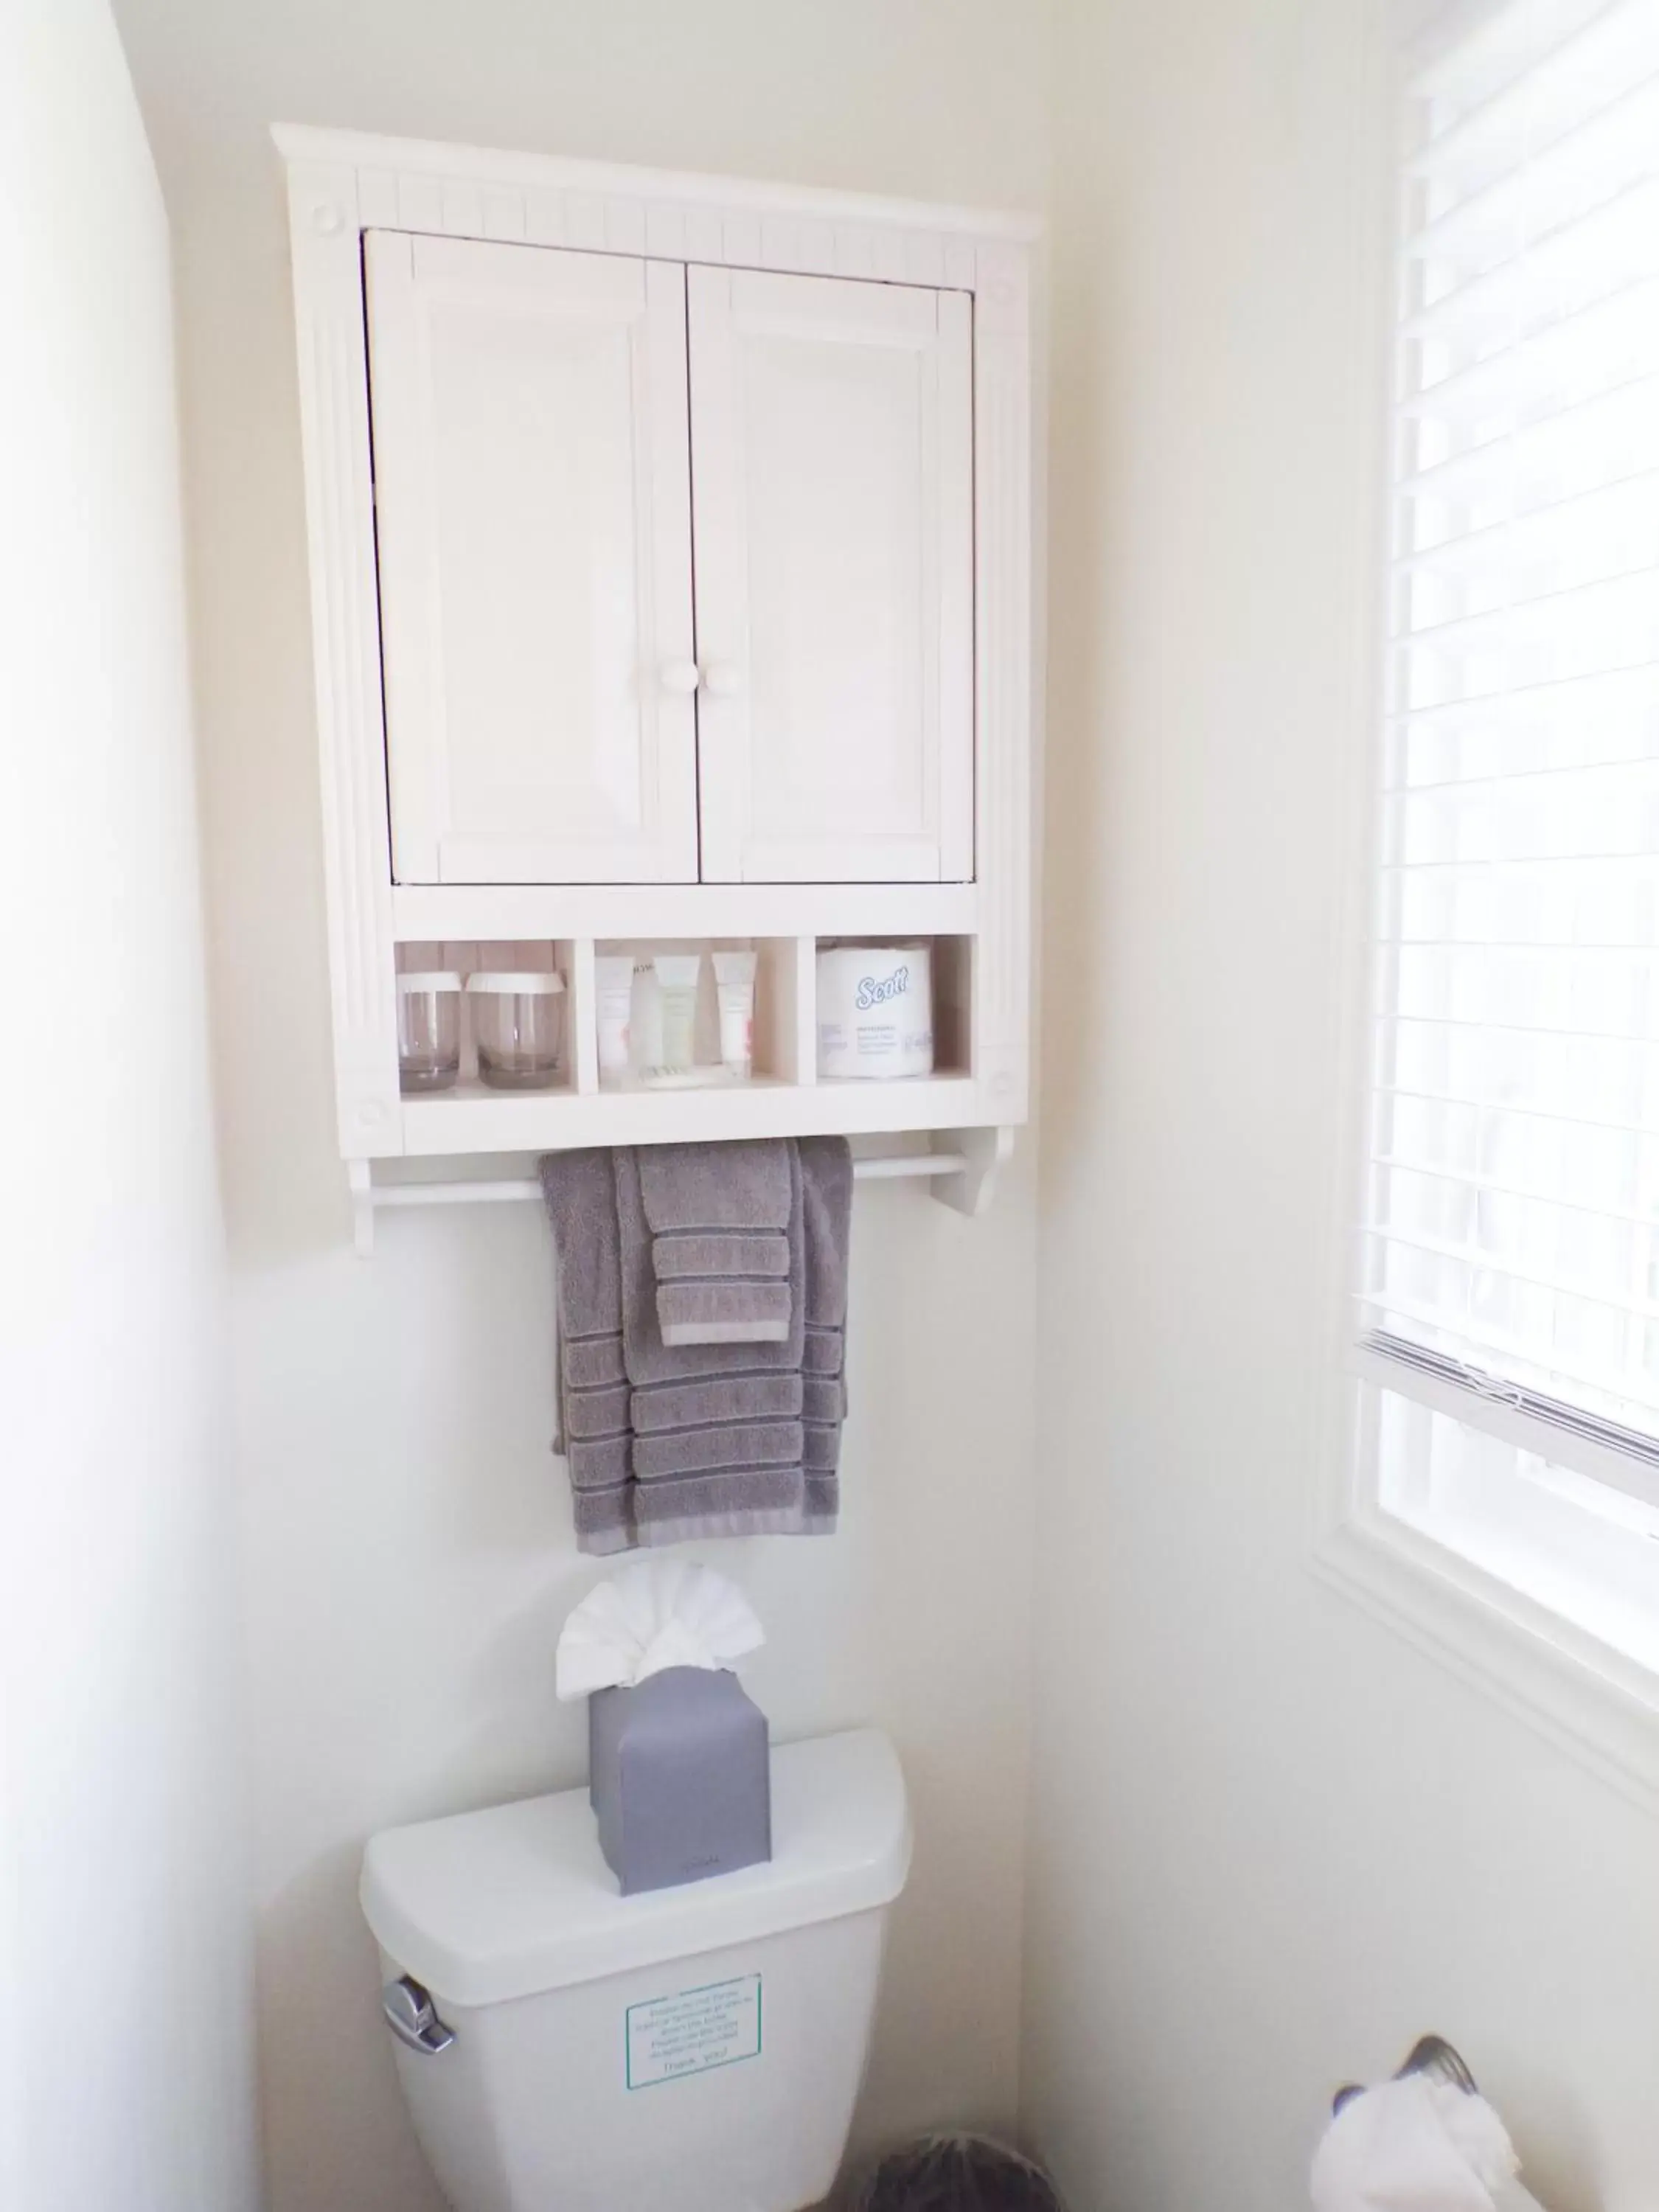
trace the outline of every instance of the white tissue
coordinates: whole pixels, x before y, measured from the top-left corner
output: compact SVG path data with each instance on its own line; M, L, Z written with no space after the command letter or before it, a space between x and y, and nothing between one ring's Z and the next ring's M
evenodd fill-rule
M1520 2212L1534 2203L1515 2179L1519 2162L1502 2123L1487 2102L1444 2081L1419 2073L1382 2084L1350 2100L1332 2121L1315 2154L1310 2191L1316 2212Z
M560 1700L570 1701L610 1686L630 1686L673 1666L718 1670L764 1644L764 1631L743 1592L726 1578L701 1564L654 1559L634 1564L594 1588L568 1617L557 1646L556 1689Z

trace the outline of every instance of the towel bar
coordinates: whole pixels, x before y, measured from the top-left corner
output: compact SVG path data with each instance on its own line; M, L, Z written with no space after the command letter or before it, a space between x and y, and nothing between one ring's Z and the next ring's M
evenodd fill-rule
M937 1182L935 1194L954 1209L973 1217L985 1210L996 1172L1012 1154L1013 1133L1012 1127L988 1127L947 1133L951 1148L914 1152L854 1156L854 1181L927 1178ZM413 1207L481 1203L539 1202L543 1193L535 1177L376 1182L368 1161L348 1162L354 1206L356 1249L362 1257L373 1255L374 1211L380 1207Z

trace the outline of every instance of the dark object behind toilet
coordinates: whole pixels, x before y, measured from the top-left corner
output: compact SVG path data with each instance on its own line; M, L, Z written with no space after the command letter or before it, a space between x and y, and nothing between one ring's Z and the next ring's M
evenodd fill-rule
M854 2197L849 2212L1065 2212L1053 2184L1030 2161L994 2142L971 2136L933 2136L884 2157Z
M632 1687L600 1689L590 1697L590 1790L602 1851L626 1895L694 1881L769 1860L771 1856L769 1744L767 1720L730 1671L685 1667L665 1669Z

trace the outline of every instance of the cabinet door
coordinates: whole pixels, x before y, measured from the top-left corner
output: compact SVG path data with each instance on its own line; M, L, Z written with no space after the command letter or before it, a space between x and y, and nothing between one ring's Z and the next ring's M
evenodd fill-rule
M371 231L365 244L393 874L403 882L569 882L690 880L697 875L695 699L684 270L678 264Z
M703 687L699 710L703 878L755 881L968 879L973 874L973 751L971 318L967 295L900 285L696 267L689 271L698 647Z

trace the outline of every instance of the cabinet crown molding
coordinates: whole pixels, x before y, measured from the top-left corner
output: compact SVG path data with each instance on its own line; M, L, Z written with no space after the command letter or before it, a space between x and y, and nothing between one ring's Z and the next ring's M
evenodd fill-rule
M678 202L694 206L800 217L819 222L912 229L1030 246L1043 235L1042 218L1029 210L975 209L838 189L672 170L276 122L270 126L271 137L287 163L415 174L429 179L551 190L630 203Z

